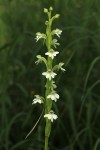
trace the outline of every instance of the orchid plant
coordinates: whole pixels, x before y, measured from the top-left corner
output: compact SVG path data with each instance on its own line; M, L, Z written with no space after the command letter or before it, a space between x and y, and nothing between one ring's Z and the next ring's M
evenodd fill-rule
M45 96L43 97L39 95L35 95L35 97L32 102L32 104L40 104L44 105L44 117L46 121L45 132L45 143L44 150L49 150L48 144L51 131L51 126L54 120L56 120L58 117L53 110L53 102L57 102L58 98L59 100L59 95L56 90L57 87L54 80L57 75L57 71L61 70L64 71L66 70L63 67L64 63L59 63L56 65L54 65L54 60L59 53L59 52L55 50L60 44L59 44L57 39L55 39L56 35L59 39L62 32L59 28L52 30L52 24L55 19L59 18L59 16L61 15L57 14L52 17L51 14L53 10L53 8L51 7L48 9L44 8L44 13L46 13L48 17L48 19L45 23L46 27L46 33L42 33L38 32L36 34L36 42L37 42L41 39L42 39L44 44L46 45L47 51L45 52L46 58L40 55L37 55L37 61L34 63L38 64L42 62L44 63L46 67L46 71L41 74L46 78L46 83L45 88L46 88L45 92Z

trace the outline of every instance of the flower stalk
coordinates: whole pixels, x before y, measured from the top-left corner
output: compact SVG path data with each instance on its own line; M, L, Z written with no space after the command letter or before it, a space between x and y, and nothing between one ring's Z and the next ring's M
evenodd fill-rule
M46 58L42 57L41 55L37 55L37 59L36 64L40 64L38 63L42 62L44 63L46 67L46 71L42 73L43 77L44 75L46 79L46 83L45 88L46 88L45 93L45 97L39 96L40 95L35 95L35 99L34 97L32 104L36 104L36 103L45 105L44 106L45 111L44 117L46 121L45 130L45 143L44 150L49 150L49 145L48 147L50 134L51 132L51 128L52 122L58 118L58 117L54 112L52 109L52 106L53 102L57 102L57 101L59 98L59 96L55 90L57 86L56 87L54 79L57 74L56 71L63 70L61 71L65 71L64 67L63 69L62 67L64 63L62 63L62 62L57 65L52 64L54 63L53 61L55 58L59 53L59 52L54 50L60 45L57 40L57 39L54 38L56 35L59 39L62 32L61 30L57 28L58 29L52 30L52 24L55 19L59 18L60 15L58 14L52 17L52 13L53 9L51 6L49 9L44 8L44 13L46 13L48 17L48 21L45 22L46 27L46 31L45 35L44 33L37 32L36 35L36 42L37 42L41 39L43 39L43 43L46 45L47 51L45 52Z
M48 114L50 111L52 107L52 102L49 98L48 100L47 97L51 91L50 88L52 80L52 77L51 80L47 79L46 86L45 101L45 114ZM50 52L51 46L52 37L51 32L51 27L52 23L51 18L51 12L52 11L48 12L48 18L49 20L47 26L46 32L47 36L46 41L46 45L48 52ZM49 150L48 145L49 138L51 130L51 124L50 120L46 117L46 121L45 132L45 149L43 150ZM52 70L52 60L48 55L47 62L47 66L48 68L46 69L51 70Z

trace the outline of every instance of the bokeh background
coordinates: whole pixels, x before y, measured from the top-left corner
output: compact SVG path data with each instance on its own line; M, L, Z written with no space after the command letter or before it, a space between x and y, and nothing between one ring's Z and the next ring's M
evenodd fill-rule
M47 18L46 14L43 13L43 8L53 6L54 10L53 14L57 13L61 14L60 19L56 20L53 27L55 28L59 28L63 31L62 36L59 40L60 44L58 48L60 54L57 58L55 63L62 61L65 63L66 72L64 73L58 72L58 76L56 79L58 93L60 94L60 98L57 104L53 106L59 117L59 119L52 124L52 131L49 144L51 150L100 150L100 1L98 0L27 0L0 0L0 150L43 150L44 142L44 134L45 122L43 118L41 120L30 136L25 141L25 137L37 121L42 111L42 106L32 106L32 100L35 94L39 94L44 95L45 87L44 89L45 79L41 74L45 69L43 64L36 66L35 62L37 54L44 54L45 49L41 41L36 44L35 37L35 32L45 32L45 27L44 23Z

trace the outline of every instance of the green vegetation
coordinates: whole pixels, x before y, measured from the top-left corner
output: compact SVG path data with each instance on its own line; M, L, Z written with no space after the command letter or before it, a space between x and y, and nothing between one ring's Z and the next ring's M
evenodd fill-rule
M44 129L45 123L44 119L41 119L38 125L28 138L25 141L25 138L30 129L35 125L40 116L42 111L42 107L32 106L32 101L35 94L40 93L40 95L44 95L44 87L45 81L44 77L41 77L41 72L46 69L41 64L37 67L35 64L37 54L43 55L45 50L45 46L35 41L35 34L38 30L41 32L45 31L45 27L41 26L44 24L46 18L44 17L43 8L46 7L53 6L54 10L54 15L57 11L61 15L60 19L55 22L54 27L59 27L63 31L61 39L59 39L61 44L58 49L60 53L58 57L57 64L61 59L65 64L66 73L59 73L58 78L55 79L58 87L58 91L60 98L58 101L58 106L54 105L55 111L59 118L56 122L53 123L49 146L51 150L100 150L100 76L100 6L100 0L47 0L27 0L29 1L21 0L0 0L0 150L43 150L44 144Z

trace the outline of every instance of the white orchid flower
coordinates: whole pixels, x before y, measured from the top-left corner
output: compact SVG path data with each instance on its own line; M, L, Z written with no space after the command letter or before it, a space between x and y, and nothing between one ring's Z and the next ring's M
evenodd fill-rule
M32 102L32 104L34 104L39 103L39 104L43 103L43 101L41 97L42 96L36 95L35 96L35 97Z
M58 51L54 51L52 48L50 51L45 53L45 55L47 55L53 59L54 59L54 57L58 54L60 53Z
M58 39L54 39L52 40L52 44L55 48L57 48L55 47L60 45L57 40Z
M50 80L56 76L57 74L50 70L46 71L48 72L43 72L42 75L43 75L48 79Z
M47 97L47 99L50 99L56 102L57 102L57 99L59 99L59 95L55 92L57 91L52 91Z
M36 34L36 39L35 37L37 43L38 41L38 40L42 38L45 39L46 39L46 35L42 33L38 32Z
M52 122L58 118L58 116L51 110L49 113L44 115L44 117L49 119L50 121L51 119L51 123Z
M53 29L52 34L56 34L60 39L60 36L62 32L62 30L61 30L57 28L57 29L54 30Z

